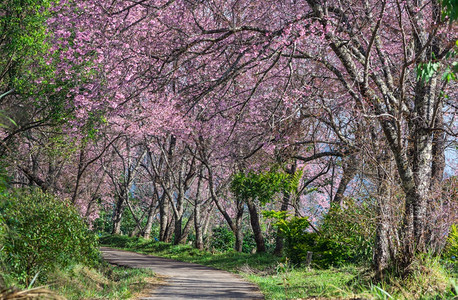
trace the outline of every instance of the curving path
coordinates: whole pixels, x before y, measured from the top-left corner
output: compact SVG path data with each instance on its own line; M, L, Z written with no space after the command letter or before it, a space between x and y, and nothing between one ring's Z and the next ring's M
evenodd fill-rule
M110 263L125 266L136 268L150 268L156 273L166 277L166 283L151 291L149 296L140 299L147 299L264 299L258 288L254 285L245 281L236 275L228 272L196 264L181 262L169 259L103 247L101 249L104 259Z

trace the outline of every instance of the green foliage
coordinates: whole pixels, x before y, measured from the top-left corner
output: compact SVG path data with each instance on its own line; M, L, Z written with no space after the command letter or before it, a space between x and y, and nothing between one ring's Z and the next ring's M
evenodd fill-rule
M39 89L44 89L48 92L54 89L52 82L54 75L54 66L44 59L49 56L50 43L49 42L50 33L47 27L46 21L51 15L50 8L53 2L52 0L8 0L0 2L0 35L4 38L0 42L0 73L5 74L0 79L0 89L7 88L17 94L26 95L36 95ZM39 79L42 83L37 85L35 81ZM47 101L61 101L56 99L47 99ZM41 100L35 99L35 104Z
M278 228L280 232L285 239L285 254L290 259L293 264L299 264L305 260L308 251L312 250L314 242L314 235L306 231L310 227L310 223L307 218L292 216L285 211L273 211L263 211L264 217L274 219L275 221L273 225Z
M2 158L0 158L0 194L4 193L7 189L9 187L10 177L10 176L7 171L5 162L4 162Z
M429 61L431 62L420 63L417 65L416 70L417 76L417 80L421 80L425 82L430 80L435 74L438 70L440 66L440 62L433 62Z
M372 251L376 226L375 208L366 202L362 203L357 203L354 199L346 198L342 205L332 205L328 214L324 217L323 222L320 227L320 231L322 234L322 238L328 241L328 247L334 251L335 261L340 263L347 262L367 262L372 260Z
M290 259L293 264L299 265L305 261L309 251L313 252L313 265L326 268L330 266L342 265L350 257L350 251L348 247L330 237L314 232L309 232L310 223L307 218L292 216L284 211L264 211L263 214L265 217L275 219L274 226L276 226L285 239L285 254Z
M3 225L7 229L1 241L2 245L0 259L11 274L20 282L28 284L35 275L39 273L44 280L49 272L59 267L65 267L78 262L90 265L96 263L99 258L96 237L90 233L86 225L77 212L70 204L55 197L37 190L28 191L24 190L19 190L8 194L0 195L0 215Z
M95 219L92 225L93 229L93 231L98 233L100 234L104 234L111 233L112 227L112 211L110 211L106 209L100 209L99 211L99 215L97 219Z
M290 258L292 263L299 264L305 261L308 251L313 252L313 265L321 267L338 266L350 262L357 263L370 261L372 257L373 238L375 233L374 212L368 205L357 204L351 199L347 199L343 207L333 205L328 214L324 217L323 222L320 227L320 233L312 232L308 231L310 224L307 218L301 218L289 215L286 211L264 211L263 214L266 218L271 218L275 220L274 224L285 238L285 255Z
M141 269L111 266L107 263L103 263L98 266L93 268L79 264L73 265L68 268L60 270L56 270L49 275L49 282L52 282L51 288L68 300L91 299L132 299L136 293L147 287L146 277L150 283L154 276L153 270L145 269Z
M212 231L212 235L210 245L210 249L222 252L233 250L235 239L233 232L231 230L224 226L219 226L221 227L215 227Z
M443 13L443 17L447 16L449 17L451 22L457 20L458 18L458 0L441 0L443 8L442 13Z
M251 230L246 230L243 235L242 252L245 253L252 253L252 249L256 249L256 243L254 237L253 231ZM266 243L269 241L265 240L266 246L266 248L269 248L270 244Z
M438 71L442 66L444 62L436 60L436 57L434 53L432 53L431 61L421 62L416 66L416 74L417 80L421 80L422 82L426 82L435 76ZM455 61L450 64L445 66L444 74L442 74L442 79L446 81L447 83L451 81L456 81L456 74L458 71L458 63ZM452 49L447 53L446 58L449 59L456 57L457 53L456 49ZM456 46L458 46L458 41L456 41Z
M302 176L302 171L298 171L293 174L289 174L281 171L274 170L270 171L256 173L251 171L246 174L242 172L237 173L233 176L231 184L231 189L234 194L241 199L257 199L264 205L272 200L276 193L294 193L297 189L300 179Z
M458 225L454 224L453 224L450 229L445 249L444 250L443 255L444 259L453 265L456 271L458 272Z

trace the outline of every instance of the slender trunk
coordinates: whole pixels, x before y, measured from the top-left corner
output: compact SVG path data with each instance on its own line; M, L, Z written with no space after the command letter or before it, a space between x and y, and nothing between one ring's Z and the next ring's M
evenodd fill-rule
M77 174L75 182L74 192L73 192L71 201L73 205L74 204L76 203L77 197L79 190L80 183L83 172L82 171L83 167L83 163L85 151L84 152L85 148L86 145L84 143L84 149L83 146L80 150L78 167Z
M169 205L167 197L165 193L165 191L161 197L160 204L160 229L159 240L165 242L167 239L167 230L169 219L168 221L169 209Z
M148 239L150 239L152 229L153 221L155 216L156 208L156 203L155 199L157 199L157 194L156 191L151 201L150 205L148 209L148 214L147 221L145 227L143 231L143 238Z
M184 227L182 233L181 231L180 239L177 239L177 244L185 244L186 242L191 229L194 222L195 217L194 213L192 213L189 218Z
M441 225L445 220L443 212L444 210L442 198L442 190L441 183L443 182L443 178L445 167L445 133L441 131L436 131L433 136L432 147L431 183L430 184L430 196L428 199L427 222L426 226L425 241L429 248L428 250L437 253L443 246L443 238L444 232L440 231ZM440 128L444 128L442 105L439 105L436 118L435 127Z
M239 252L242 252L243 248L243 236L242 225L244 208L243 201L239 200L237 200L237 212L235 226L236 224L235 229L236 229L234 233L235 235L235 250Z
M182 239L183 213L184 215L183 198L183 194L181 190L177 198L176 211L174 208L174 218L175 222L174 237L174 245L179 244Z
M113 225L112 234L121 234L121 223L123 215L124 209L124 198L121 196L116 197L118 198L114 212L112 220L113 220Z
M208 243L208 231L210 223L211 217L210 219L213 209L213 203L211 202L209 206L209 208L205 217L203 218L205 219L204 222L202 234L204 243L204 248L208 248L208 246L206 246Z
M194 203L194 224L196 239L196 243L195 245L197 249L202 250L204 249L202 232L201 211L201 204L200 193L202 177L202 171L201 169L198 180L197 187L196 195Z
M252 199L247 199L246 203L248 207L250 216L250 220L254 236L255 241L257 246L257 253L266 252L265 244L259 220L259 218L256 206L253 201Z
M346 160L345 164L343 168L343 174L339 184L338 188L334 197L331 202L338 204L340 206L342 203L343 197L348 185L350 182L355 176L357 172L358 168L358 161L356 155L350 155Z
M391 241L393 232L392 227L395 225L391 217L391 213L389 189L389 184L385 175L378 178L379 184L377 195L377 217L378 215L374 248L374 260L373 262L377 280L381 280L385 272L394 258L392 255L395 251L392 247L393 245Z
M172 239L174 231L174 226L175 222L173 214L171 214L168 216L168 220L169 220L166 226L165 233L165 237L164 242L170 243L171 241L172 243Z
M182 239L182 225L183 219L182 221L182 216L179 217L175 216L174 221L175 219L174 234L174 245L178 245Z

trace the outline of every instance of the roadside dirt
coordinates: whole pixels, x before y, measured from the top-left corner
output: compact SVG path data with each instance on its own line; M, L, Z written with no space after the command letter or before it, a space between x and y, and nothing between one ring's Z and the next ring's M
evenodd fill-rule
M151 269L160 276L161 280L159 284L154 285L151 291L145 292L141 294L141 299L145 300L150 299L264 299L258 288L254 285L245 281L240 277L231 273L196 264L181 262L169 259L103 247L101 249L104 259L112 264L126 266L136 268L147 268Z

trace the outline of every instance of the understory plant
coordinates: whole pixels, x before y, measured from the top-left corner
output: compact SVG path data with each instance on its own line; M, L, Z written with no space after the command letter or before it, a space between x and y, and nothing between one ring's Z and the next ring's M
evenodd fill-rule
M88 265L94 265L99 259L98 245L96 238L89 230L86 224L80 217L76 209L67 202L37 189L23 189L9 192L0 195L0 227L2 231L0 259L4 269L20 283L28 285L33 281L41 279L45 281L47 274L58 268L64 268L75 263L82 263Z

